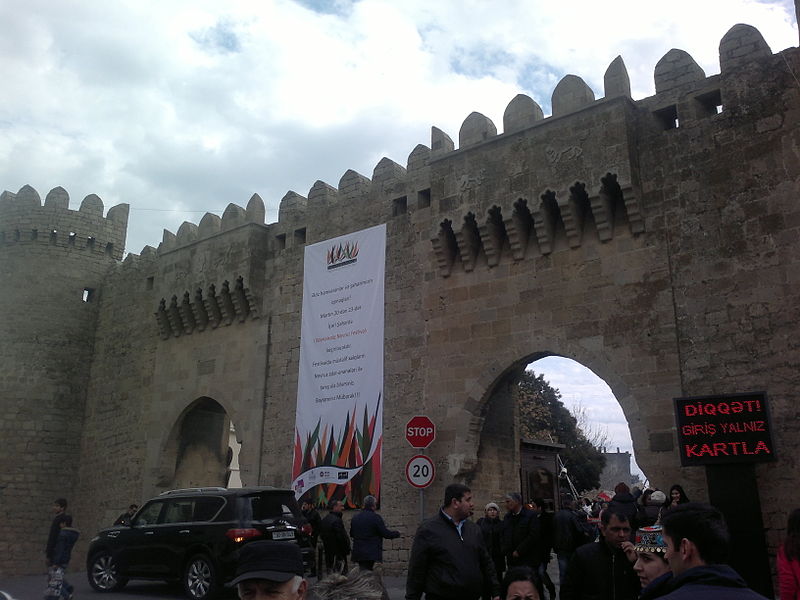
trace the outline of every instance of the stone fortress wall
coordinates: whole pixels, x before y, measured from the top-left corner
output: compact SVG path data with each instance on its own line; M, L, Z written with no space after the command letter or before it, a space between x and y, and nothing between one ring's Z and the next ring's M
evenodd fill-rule
M426 413L438 424L437 440L429 450L440 476L424 494L426 514L434 511L446 483L463 480L473 487L478 507L518 485L514 379L529 361L551 354L571 357L592 369L608 383L628 418L638 463L661 487L682 480L694 499L705 495L704 471L680 468L671 402L674 396L766 390L771 400L778 461L757 466L763 516L773 548L786 519L785 490L798 483L797 391L800 387L800 127L800 52L793 48L774 55L755 28L738 24L720 41L720 74L708 78L687 52L672 49L655 67L656 95L633 102L623 60L613 61L604 78L605 96L598 100L579 76L565 76L552 94L553 115L546 119L536 101L520 94L507 105L501 135L489 118L473 112L460 127L458 150L448 134L433 127L430 147L416 146L404 167L384 157L370 178L348 170L335 187L318 181L305 197L290 191L281 201L277 223L264 224L264 204L256 194L247 203L165 233L160 245L120 259L125 235L125 204L103 213L98 198L88 197L79 211L67 211L62 189L50 193L62 203L51 209L28 187L0 199L0 305L4 310L0 369L1 427L9 451L0 460L0 575L39 571L52 498L67 495L81 530L77 564L94 530L107 525L128 504L174 487L210 483L224 471L223 448L207 441L232 422L241 445L241 478L246 485L289 485L299 343L304 245L387 222L385 402L382 513L404 536L385 545L387 568L402 571L420 513L418 492L404 482L403 467L413 452L403 439L403 425L413 414ZM87 219L85 227L57 220L62 214ZM95 290L83 303L82 290Z

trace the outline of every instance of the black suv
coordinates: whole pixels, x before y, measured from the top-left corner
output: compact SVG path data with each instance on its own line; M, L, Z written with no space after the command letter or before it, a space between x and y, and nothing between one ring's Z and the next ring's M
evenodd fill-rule
M233 578L239 549L250 541L268 539L300 544L307 570L314 566L314 550L311 544L311 529L303 517L292 491L269 487L239 488L199 488L168 491L145 503L128 524L103 530L91 541L87 557L87 576L90 584L96 591L105 592L119 590L131 579L158 579L170 581L181 581L186 592L192 600L205 600L217 594L225 583Z

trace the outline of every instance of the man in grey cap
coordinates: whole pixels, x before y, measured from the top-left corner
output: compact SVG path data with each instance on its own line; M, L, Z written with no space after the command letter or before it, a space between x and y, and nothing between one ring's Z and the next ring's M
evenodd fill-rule
M235 576L230 585L236 586L238 595L241 600L273 600L277 597L287 600L305 600L307 592L307 582L303 577L304 569L300 548L295 544L287 542L265 541L256 541L243 546L240 553Z

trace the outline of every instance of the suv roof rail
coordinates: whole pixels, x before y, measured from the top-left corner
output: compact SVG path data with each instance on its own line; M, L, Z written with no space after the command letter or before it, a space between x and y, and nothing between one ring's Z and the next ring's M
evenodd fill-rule
M228 490L224 487L198 487L196 488L187 488L171 490L168 490L160 493L159 496L175 494L193 493L216 492L223 492Z

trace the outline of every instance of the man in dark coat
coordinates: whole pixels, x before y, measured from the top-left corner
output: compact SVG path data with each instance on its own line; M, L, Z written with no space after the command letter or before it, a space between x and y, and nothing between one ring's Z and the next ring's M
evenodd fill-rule
M515 492L511 492L506 495L505 504L508 511L504 518L504 547L509 568L516 566L531 566L536 572L536 568L541 561L539 535L539 523L537 514L523 505L521 494Z
M664 600L692 600L700 598L704 600L765 600L763 596L748 588L745 582L732 568L725 564L729 543L729 534L722 514L715 507L700 503L687 503L678 505L663 515L662 523L667 549L665 555L673 574L669 586L670 592L660 598Z
M332 499L329 514L321 520L319 529L325 552L325 559L328 572L333 571L347 573L347 558L351 550L350 540L345 530L342 518L344 507L344 502Z
M562 508L555 513L553 521L553 549L556 554L559 567L559 585L563 587L566 574L567 566L575 551L578 547L590 541L586 535L585 529L581 525L576 514L574 500L565 498L562 502Z
M637 520L638 506L635 499L628 486L624 482L620 482L614 488L615 494L608 506L608 510L614 513L625 515L631 526L632 534L635 533L637 526Z
M560 593L560 600L637 600L640 589L639 578L633 570L635 552L628 556L623 549L624 546L632 546L630 539L630 523L625 515L606 510L601 516L600 539L594 543L585 544L577 549L568 565L565 578Z
M556 596L555 586L549 575L547 570L548 564L551 558L551 550L553 546L553 513L547 511L543 498L535 498L532 502L532 509L537 515L539 526L539 553L540 561L538 565L537 572L542 585L548 590L550 600L555 600ZM541 600L545 600L543 595L540 595Z
M469 518L473 509L472 493L468 487L462 484L451 484L445 489L444 504L439 513L423 522L415 534L409 561L405 600L419 600L424 593L427 600L477 600L483 595L495 599L499 597L500 589L495 573L493 562L483 542L481 531Z
M301 513L311 526L311 540L313 545L316 546L318 538L320 534L321 518L313 503L309 500L304 500L301 505Z
M369 495L364 498L364 509L352 518L350 529L350 536L353 540L352 560L358 563L361 569L372 570L375 562L382 562L382 545L383 539L393 539L399 537L400 533L387 528L381 516L375 512L377 502L374 496Z

